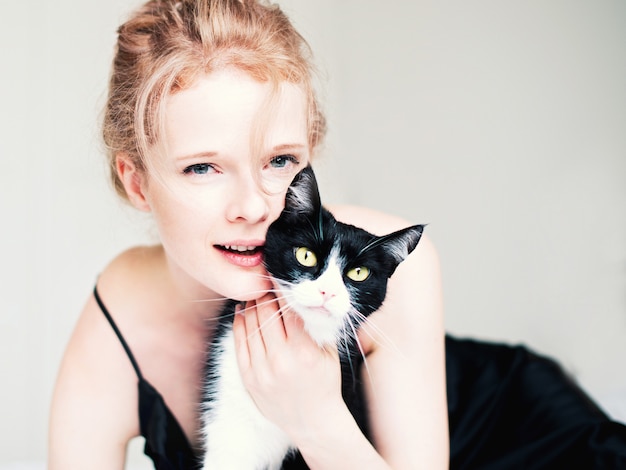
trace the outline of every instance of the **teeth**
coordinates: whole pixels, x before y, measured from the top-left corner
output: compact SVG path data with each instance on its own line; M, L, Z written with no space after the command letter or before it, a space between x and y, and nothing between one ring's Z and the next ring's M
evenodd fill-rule
M224 246L227 250L243 252L248 251L252 251L256 249L256 247L254 246L244 246L236 245L238 246L232 245L226 245Z

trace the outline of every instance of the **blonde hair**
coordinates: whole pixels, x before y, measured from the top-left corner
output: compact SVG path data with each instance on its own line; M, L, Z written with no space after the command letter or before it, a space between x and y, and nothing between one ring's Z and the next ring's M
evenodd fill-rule
M116 155L123 151L141 171L146 170L148 150L158 142L162 132L164 98L168 95L189 86L198 75L230 66L236 67L260 82L272 82L275 89L281 81L300 85L307 96L307 123L309 148L314 151L326 132L325 120L314 93L312 58L309 46L278 6L262 0L150 0L139 9L119 29L103 123L103 136L107 151L112 181L117 192L123 197L127 196L116 169Z

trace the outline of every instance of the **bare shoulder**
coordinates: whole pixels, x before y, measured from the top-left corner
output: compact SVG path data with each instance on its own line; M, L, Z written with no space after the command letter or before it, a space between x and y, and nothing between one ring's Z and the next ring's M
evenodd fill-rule
M409 221L404 218L391 214L360 206L348 205L330 205L326 208L341 222L357 226L377 235L383 235L413 225L419 224L419 221ZM419 257L422 270L428 268L439 271L439 259L436 249L426 232L422 237L413 255L410 256L404 264L415 264L415 259Z
M115 293L125 285L127 285L127 281L132 278L136 282L141 282L145 276L152 270L162 264L163 260L163 251L160 245L152 246L139 246L128 249L116 256L105 268L101 274L98 282L99 288L110 289Z
M326 207L339 221L361 227L375 234L382 234L390 231L397 230L412 224L401 217L361 206L349 205L330 205Z
M116 312L127 311L131 314L142 310L140 306L144 305L144 300L141 293L151 291L147 286L154 286L155 282L164 272L165 264L163 252L161 245L154 246L140 246L128 249L115 257L103 271L98 280L98 292L110 310Z
M94 462L103 461L103 468L122 468L127 441L139 433L137 406L137 376L120 342L93 295L89 295L67 346L58 375L53 398L50 423L50 468L77 468L83 463L91 469ZM98 282L99 293L122 330L122 325L130 323L123 312L114 309L121 303L133 270L141 272L154 254L150 254L151 249L135 248L120 254L103 271Z

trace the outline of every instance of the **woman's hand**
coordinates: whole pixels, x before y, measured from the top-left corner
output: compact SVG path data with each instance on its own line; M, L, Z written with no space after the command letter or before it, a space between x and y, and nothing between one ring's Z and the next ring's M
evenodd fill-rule
M233 328L237 349L238 362L244 384L262 414L286 432L295 443L318 431L321 426L328 426L338 409L346 408L341 395L341 374L337 348L320 348L305 331L303 323L299 316L281 304L273 294L267 294L261 298L247 303L245 309L240 308L235 318Z

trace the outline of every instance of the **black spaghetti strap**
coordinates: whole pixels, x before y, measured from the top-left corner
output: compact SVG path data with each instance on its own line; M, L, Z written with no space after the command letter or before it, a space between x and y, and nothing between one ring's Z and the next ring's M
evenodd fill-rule
M199 459L196 455L183 429L161 395L148 381L143 378L138 365L130 349L101 299L95 286L93 291L95 299L123 347L138 377L138 404L140 432L145 439L144 453L153 460L156 470L194 470L200 468Z
M110 324L115 333L123 347L137 375L140 380L144 380L139 367L129 347L111 316L100 297L96 285L93 292L95 299L99 306L102 312Z

